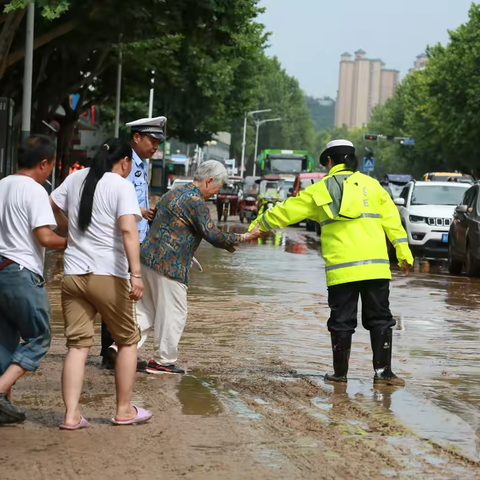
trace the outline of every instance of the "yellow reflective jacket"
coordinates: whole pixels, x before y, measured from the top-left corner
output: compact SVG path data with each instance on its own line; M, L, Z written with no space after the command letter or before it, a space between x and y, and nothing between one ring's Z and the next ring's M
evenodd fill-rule
M413 266L413 257L409 248L407 235L401 223L398 210L389 195L377 180L357 172L353 173L345 169L345 165L337 165L319 182L309 187L297 196L275 206L258 217L251 225L250 230L258 223L261 231L269 231L277 227L283 227L300 222L308 218L319 223L321 227L321 236L322 252L326 265L327 285L332 286L345 283L367 280L391 278L390 265L385 234L395 247L399 265L404 259Z

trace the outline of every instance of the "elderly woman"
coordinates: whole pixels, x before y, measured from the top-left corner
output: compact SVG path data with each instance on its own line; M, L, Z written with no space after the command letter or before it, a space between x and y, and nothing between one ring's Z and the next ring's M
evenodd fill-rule
M148 362L147 373L158 373L183 374L184 370L177 367L178 346L187 318L187 295L188 275L194 254L203 238L214 246L233 252L235 245L257 239L262 235L257 229L245 234L225 233L216 228L212 220L209 209L205 201L217 193L227 179L227 172L222 164L214 160L205 162L198 168L191 184L172 190L161 199L157 206L157 213L149 232L141 248L141 272L145 288L143 297L137 306L137 320L142 334L139 349L145 341L149 330L154 326L155 344L155 356Z

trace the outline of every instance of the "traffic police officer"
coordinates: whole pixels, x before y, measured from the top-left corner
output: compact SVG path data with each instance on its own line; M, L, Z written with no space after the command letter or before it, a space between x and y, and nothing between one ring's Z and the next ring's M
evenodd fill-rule
M396 324L389 307L389 286L391 274L385 234L395 247L399 265L408 275L409 267L414 263L408 244L407 235L401 224L399 213L389 195L375 179L357 172L358 165L353 144L346 140L336 140L329 143L321 155L320 162L330 173L320 181L309 187L297 196L277 205L258 217L249 228L258 223L261 231L270 231L276 227L284 227L309 219L320 223L322 251L326 266L329 305L331 312L328 324L332 342L334 374L324 376L327 381L346 382L351 348L351 339L357 325L358 298L362 298L362 324L370 333L373 354L374 384L403 386L405 382L393 373L391 367L392 341L392 327Z
M147 164L146 160L152 157L158 149L160 143L165 140L164 129L167 119L163 115L155 118L144 118L125 124L131 128L132 136L132 169L127 179L132 182L135 188L139 204L143 219L137 224L141 243L143 242L148 232L149 226L149 222L153 221L155 214L155 209L149 207L148 183L147 174ZM102 321L102 349L101 353L103 360L102 364L108 368L113 368L113 364L109 360L109 355L108 348L113 345L113 340L104 323ZM140 371L146 366L146 362L139 361L137 366Z

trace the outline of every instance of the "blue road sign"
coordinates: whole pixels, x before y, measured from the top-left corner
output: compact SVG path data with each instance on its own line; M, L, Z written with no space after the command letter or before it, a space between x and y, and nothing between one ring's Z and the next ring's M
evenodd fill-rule
M403 140L403 144L405 145L414 146L415 144L415 140L410 138L407 138Z
M363 171L373 171L374 169L374 159L372 158L364 158L363 165Z

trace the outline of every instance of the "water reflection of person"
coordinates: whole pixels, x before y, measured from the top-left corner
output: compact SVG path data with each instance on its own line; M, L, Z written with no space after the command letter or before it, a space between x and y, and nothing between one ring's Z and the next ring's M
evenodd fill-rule
M326 375L325 379L334 382L346 382L353 334L357 325L358 299L362 298L362 324L370 333L373 354L374 384L404 385L404 381L396 376L391 370L392 328L396 323L392 316L389 305L389 290L391 274L385 234L395 247L400 266L407 274L414 260L408 245L407 235L401 223L398 210L389 195L376 180L357 172L358 165L353 144L345 140L336 140L329 143L320 158L320 163L330 171L321 181L307 188L296 197L288 199L259 215L249 228L259 225L260 230L266 232L278 227L285 227L308 219L318 222L321 227L322 254L325 260L329 303L331 313L328 323L332 343L334 374Z

